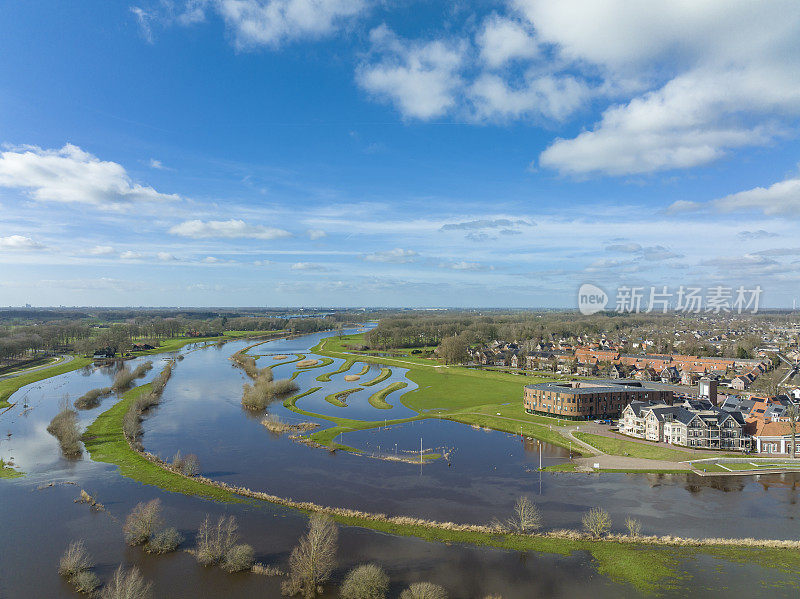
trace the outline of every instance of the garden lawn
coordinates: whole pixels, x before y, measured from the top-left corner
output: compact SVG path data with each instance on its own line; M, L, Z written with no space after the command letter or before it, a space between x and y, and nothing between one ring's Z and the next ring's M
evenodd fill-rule
M704 452L690 452L632 441L607 437L575 431L574 436L596 448L600 451L607 454L657 460L679 462L702 458L719 457L719 454Z

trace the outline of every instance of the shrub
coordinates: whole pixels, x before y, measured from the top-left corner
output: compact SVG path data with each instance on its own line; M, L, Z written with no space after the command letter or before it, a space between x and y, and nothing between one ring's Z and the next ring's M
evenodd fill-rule
M85 544L83 540L79 540L70 544L60 560L58 570L59 574L67 578L72 578L80 572L91 569L94 564L86 549Z
M175 551L185 538L174 528L166 528L153 535L145 545L145 551L152 554L165 554Z
M145 581L137 567L132 567L128 572L120 565L109 582L103 589L101 595L102 599L148 599L152 597L152 583Z
M296 392L299 388L298 384L292 379L287 378L277 380L272 383L272 393L278 396Z
M54 416L47 428L47 431L58 439L62 453L66 457L78 457L82 454L81 435L78 420L77 412L69 406L66 402L62 402L61 411Z
M226 552L220 564L221 567L228 572L238 572L252 569L254 562L254 552L253 547L247 544L238 544L229 548Z
M282 593L290 596L300 594L306 599L311 599L317 595L322 584L328 579L334 568L336 561L338 530L333 521L329 517L315 512L309 519L308 531L291 553L289 563L289 579L282 584Z
M419 582L411 585L400 594L400 599L447 599L447 594L444 588L438 585L428 582Z
M149 542L157 529L161 526L163 522L161 518L161 505L159 499L154 499L146 503L141 502L136 505L127 517L123 530L126 542L132 546L141 545Z
M610 530L612 522L610 516L606 510L596 506L583 515L582 521L584 529L591 535L596 538L601 536Z
M340 589L340 597L343 599L385 599L389 584L389 579L385 572L377 564L365 564L352 569L347 575Z
M100 585L100 581L96 574L90 570L84 570L79 572L69 580L77 592L90 595L94 595L96 590Z
M106 387L104 388L98 388L89 391L75 401L74 406L78 409L82 410L91 409L100 405L100 400L110 395L113 391L111 387Z
M195 553L197 560L203 565L212 565L219 564L238 540L238 524L234 516L221 516L216 525L211 525L208 514L197 532L197 547Z
M141 419L139 413L135 410L135 406L132 404L123 417L123 432L126 438L130 440L135 440L141 433Z
M123 365L116 374L112 383L112 388L116 391L127 389L132 383L134 379L133 374L128 367Z
M629 535L634 538L640 536L641 532L641 522L638 520L631 517L627 517L625 521L625 525Z
M141 378L147 374L153 367L152 361L148 361L143 363L136 367L132 373L132 377L136 379Z

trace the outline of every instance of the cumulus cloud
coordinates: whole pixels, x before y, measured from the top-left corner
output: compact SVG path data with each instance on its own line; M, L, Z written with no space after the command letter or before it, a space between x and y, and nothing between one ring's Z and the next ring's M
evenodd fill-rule
M28 237L20 235L10 235L12 236L0 237L0 250L25 251L30 251L44 249L45 246Z
M218 12L232 31L236 45L241 48L257 46L267 46L274 47L303 38L320 38L331 34L341 27L349 20L366 12L370 3L365 0L215 0L208 5ZM193 14L194 21L200 20L196 5Z
M756 210L768 215L787 215L800 216L800 178L792 178L774 184L766 188L758 187L726 196L713 202L713 207L725 212L730 212L740 210Z
M140 259L144 256L140 253L135 251L130 250L120 253L120 258L124 260L135 260Z
M399 248L395 248L391 250L371 253L364 256L365 261L389 263L406 263L413 262L418 255L414 250L410 250Z
M181 223L170 228L169 232L176 235L197 239L212 238L222 238L229 239L246 238L268 240L291 237L291 233L281 229L259 225L251 225L242 220L231 219L226 221L212 221L192 220Z
M393 103L405 118L428 119L444 115L456 104L455 94L462 84L459 71L465 58L465 48L463 42L443 39L424 42L401 39L384 24L370 31L373 56L378 56L377 61L362 64L357 70L357 81L361 87L378 98Z
M471 85L468 92L474 104L474 116L480 120L496 120L519 119L526 116L554 121L563 121L586 103L590 96L590 88L583 82L570 75L541 75L537 69L531 69L526 75L522 84L515 86L510 85L499 75L492 73L484 73Z
M695 3L689 9L685 3L632 3L621 0L562 2L543 2L535 0L513 0L516 7L535 28L537 41L552 48L559 58L586 72L588 66L601 78L608 93L631 97L629 101L607 108L597 125L571 139L556 139L540 156L540 165L572 175L649 173L708 164L736 148L767 143L783 132L779 119L800 113L800 87L795 76L800 66L800 6L790 2L760 3L719 1Z
M521 58L529 59L537 56L539 51L537 43L529 27L519 21L495 14L485 20L483 27L477 36L476 41L479 48L481 59L490 67L495 68L500 67L513 60Z
M0 187L25 190L31 199L41 202L54 202L92 205L100 209L111 210L123 210L144 202L169 202L179 200L177 195L160 193L151 187L135 183L120 164L101 160L76 146L69 144L58 150L49 150L33 146L11 149L0 153Z
M164 262L173 262L179 259L171 253L167 252L158 252L156 255L158 260Z

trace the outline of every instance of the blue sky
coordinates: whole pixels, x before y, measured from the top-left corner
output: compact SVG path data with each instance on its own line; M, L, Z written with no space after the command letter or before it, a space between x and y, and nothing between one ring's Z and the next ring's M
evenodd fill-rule
M53 2L0 2L0 305L257 305L574 307L577 287L594 282L613 294L619 285L761 285L766 306L789 306L800 293L800 189L798 128L800 94L800 6L795 2L670 2L575 1L419 2L399 0L164 0Z

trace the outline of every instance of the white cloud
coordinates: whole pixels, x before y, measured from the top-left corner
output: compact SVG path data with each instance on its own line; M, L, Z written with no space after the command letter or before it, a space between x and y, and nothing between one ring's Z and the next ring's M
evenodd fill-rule
M148 163L151 168L159 170L171 170L166 167L165 167L161 161L153 158L151 158Z
M204 264L205 263L210 264L216 264L221 262L222 261L218 258L213 256L208 256L203 259Z
M380 55L380 59L370 64L362 64L357 71L357 80L360 86L377 97L393 103L405 118L429 119L443 115L456 105L455 93L463 84L458 73L464 60L465 48L462 43L448 40L436 40L428 42L411 41L400 39L384 24L370 31L373 53Z
M480 49L480 54L483 61L493 68L501 67L511 60L522 58L534 58L538 53L538 47L531 31L521 23L495 14L486 19L482 29L477 36L476 41Z
M118 163L103 161L71 144L67 144L59 150L48 150L33 146L13 149L0 153L0 187L24 189L32 200L93 205L100 209L123 210L142 202L164 202L180 200L179 196L172 194L163 194L150 187L133 182L124 168Z
M280 238L291 237L291 233L281 229L259 225L249 225L242 220L231 219L226 221L210 221L194 220L186 221L170 228L169 232L176 235L197 239L212 238L224 238L228 239L247 238L266 240L272 240Z
M726 212L741 210L758 210L767 215L779 215L800 216L800 178L792 178L774 184L766 188L758 187L729 195L715 201L711 204L719 210Z
M291 265L291 270L309 271L326 272L330 270L327 266L320 264L316 263L304 262L298 262Z
M158 252L156 255L159 261L166 262L173 262L179 259L169 252Z
M364 256L365 261L388 263L406 263L413 262L418 255L416 251L399 248L395 248L391 250L376 252Z
M520 87L512 87L497 74L482 74L470 87L468 92L475 106L475 115L482 120L518 119L526 116L539 117L557 121L564 120L585 104L591 93L586 84L569 75L559 76L541 75L535 70L531 70Z
M305 232L311 240L316 240L321 239L327 236L327 234L324 230L318 229L310 229Z
M494 270L494 267L485 265L478 262L459 261L455 262L444 262L439 264L440 268L462 271L481 271Z
M236 45L241 48L263 45L274 47L303 38L321 38L334 32L350 19L364 13L370 4L365 0L215 0L211 4L219 13L233 32ZM193 15L193 21L201 20L196 6L193 13L184 13Z
M144 256L142 254L131 250L120 253L120 258L124 260L135 260L140 259Z
M112 246L106 246L98 245L86 251L86 253L96 256L101 256L112 255L116 253Z
M693 201L683 200L677 200L670 205L667 209L666 212L670 214L674 214L684 212L690 212L695 211L701 208L702 204Z
M18 235L10 235L12 236L0 237L0 250L28 251L44 249L45 246L35 241L29 237Z
M628 243L624 244L613 244L606 247L606 251L614 252L631 253L637 253L643 250L641 245L637 243Z
M612 174L646 173L705 165L740 147L767 143L789 128L780 120L800 114L800 88L796 74L800 68L800 5L789 1L768 3L715 1L695 2L632 3L622 0L558 2L514 0L514 4L534 27L538 42L552 48L558 58L585 73L601 77L606 90L613 94L642 93L626 103L608 108L594 128L571 139L558 139L540 155L540 164L567 174Z
M153 43L153 36L151 24L151 20L153 19L153 14L139 7L134 6L130 7L130 12L134 15L139 26L140 32L145 41L151 44Z

